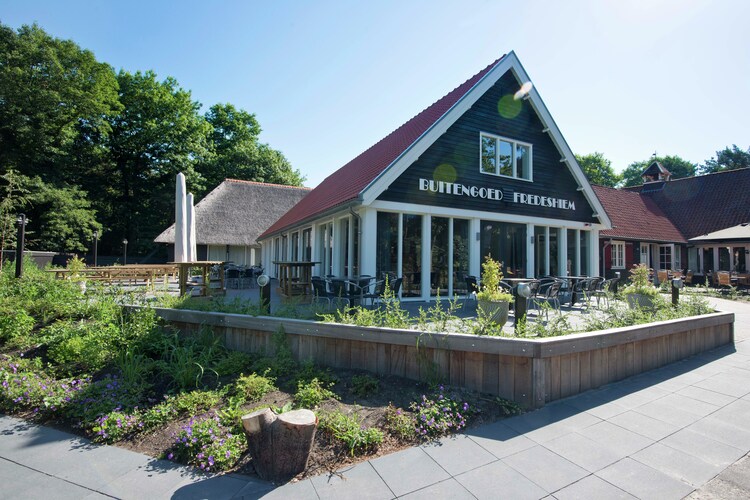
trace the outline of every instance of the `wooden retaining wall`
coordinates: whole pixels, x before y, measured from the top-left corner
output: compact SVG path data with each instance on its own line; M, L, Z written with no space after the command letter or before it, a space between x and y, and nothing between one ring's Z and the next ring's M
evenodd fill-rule
M322 365L338 368L366 370L381 375L394 375L417 380L441 381L513 400L528 408L541 407L546 403L662 366L733 341L734 313L719 313L643 325L543 339L522 339L478 336L465 334L440 334L382 328L370 328L287 319L157 308L157 314L184 332L195 332L203 325L210 325L216 334L222 335L228 348L246 352L273 352L272 334L283 327L295 358L299 361L311 360Z

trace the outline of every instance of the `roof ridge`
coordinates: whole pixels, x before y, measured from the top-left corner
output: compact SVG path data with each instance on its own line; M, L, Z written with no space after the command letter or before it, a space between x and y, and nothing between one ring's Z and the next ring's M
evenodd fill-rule
M253 181L239 179L225 178L224 182L246 183L249 184L268 186L293 189L310 190L313 188L302 186L286 185L282 184Z

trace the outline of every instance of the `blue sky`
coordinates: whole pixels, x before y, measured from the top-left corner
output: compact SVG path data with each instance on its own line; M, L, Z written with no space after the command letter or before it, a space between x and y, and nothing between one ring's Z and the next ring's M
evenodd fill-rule
M445 1L224 1L108 1L2 0L0 22L15 28L35 22L56 37L71 39L117 69L153 70L162 78L173 76L206 108L218 102L228 102L256 114L263 129L261 140L282 151L312 186L504 53L514 49L574 153L602 152L619 172L633 161L647 159L652 153L677 155L699 164L729 144L750 148L750 1L690 0Z

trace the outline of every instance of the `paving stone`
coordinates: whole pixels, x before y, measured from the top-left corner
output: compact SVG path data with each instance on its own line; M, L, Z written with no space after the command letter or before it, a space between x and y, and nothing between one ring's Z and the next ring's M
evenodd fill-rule
M689 426L704 417L696 413L673 407L664 400L660 399L646 404L634 409L634 411L671 424L681 428Z
M705 389L695 386L690 386L678 391L678 394L693 398L694 399L722 407L736 400L736 398L732 396L728 396L711 390Z
M167 461L153 460L145 467L139 467L124 474L98 489L102 493L124 499L133 499L152 498L164 496L170 496L185 483L186 478L195 478L194 468L179 466Z
M231 499L237 496L244 496L239 493L246 489L246 496L256 492L256 498L261 494L266 493L272 489L272 485L268 483L257 480L247 482L253 478L243 479L229 475L218 475L220 476L209 477L201 480L187 479L176 486L173 492L170 492L170 498L176 500L183 500L202 499L209 498L218 500L221 499ZM258 483L263 483L262 488L258 488ZM251 489L254 485L255 489Z
M498 458L502 458L535 446L537 443L518 433L501 422L491 424L467 431L466 435L475 442Z
M74 460L64 459L59 471L55 474L60 477L95 490L100 490L129 472L142 470L147 471L150 463L157 462L153 458L116 447L104 446L97 446L82 454Z
M661 443L691 455L693 455L711 464L722 467L726 467L738 460L746 453L744 451L730 445L722 443L690 429L690 427L679 431L663 439Z
M715 412L712 416L720 419L727 423L740 427L748 428L747 427L748 422L750 422L750 402L739 399Z
M606 420L614 416L628 411L627 408L615 402L609 402L586 410L586 412L602 420Z
M738 380L727 374L721 373L695 384L695 386L723 394L739 398L750 393L750 385L747 380Z
M593 441L618 451L626 456L636 452L652 444L655 441L613 424L605 421L578 431L582 435Z
M588 475L588 471L568 460L540 445L510 456L503 459L503 462L512 467L541 487L548 493L556 491Z
M687 427L687 429L697 432L712 439L731 446L738 446L746 450L750 449L750 430L746 427L739 427L726 422L720 418L712 415L701 420Z
M626 394L616 400L617 404L626 408L629 409L637 408L652 402L670 394L671 392L655 386L647 389L643 389L632 393Z
M538 499L546 496L548 492L511 467L501 461L497 461L457 476L456 480L478 499L511 498L515 500Z
M290 499L299 500L318 500L318 496L310 478L306 480L284 484L264 493L256 484L249 483L246 488L237 493L234 498L238 500L254 500L260 498L267 500L286 500Z
M594 472L603 468L619 460L625 456L616 450L603 445L600 443L593 441L578 433L572 433L546 443L542 446L590 472Z
M449 474L443 469L421 448L412 448L395 454L381 457L371 461L372 466L396 496L401 496L449 478Z
M30 477L26 475L25 480L9 483L4 483L0 491L0 498L15 498L34 499L53 498L56 500L67 500L65 499L77 500L90 495L98 493L78 485L42 473L38 473ZM12 495L5 495L11 491Z
M668 474L695 487L699 487L714 478L724 467L711 464L693 455L688 454L660 443L657 443L631 456L634 459L657 470Z
M655 441L659 440L679 430L678 426L665 422L631 410L608 419L608 422L631 431Z
M594 475L590 475L554 493L553 495L555 499L560 500L601 499L617 499L628 500L635 499L635 497Z
M642 499L657 499L661 500L680 499L693 492L693 487L681 481L630 458L625 458L596 473L597 476L632 495Z
M372 466L370 462L364 462L351 467L339 470L336 474L316 476L311 481L320 499L339 499L376 500L393 498L395 492L391 491ZM406 469L402 471L404 476L408 476L410 471ZM427 459L431 461L426 455Z
M451 475L456 475L497 460L497 458L468 437L464 435L459 435L442 439L436 443L430 443L421 447L429 456Z
M463 500L472 500L476 497L473 495L455 479L451 478L414 492L400 498L412 500L431 500L440 499Z

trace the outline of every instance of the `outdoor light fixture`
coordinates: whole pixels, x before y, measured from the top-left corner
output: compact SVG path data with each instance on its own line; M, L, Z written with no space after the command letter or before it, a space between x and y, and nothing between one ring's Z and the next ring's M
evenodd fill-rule
M93 236L94 236L93 260L93 263L94 267L97 267L98 242L99 233L98 230L94 230Z
M672 286L678 290L683 288L684 284L682 278L675 278L673 279L672 280Z
M127 239L123 239L122 242L124 249L124 260L123 265L126 265L127 263L127 249L128 241Z
M270 280L269 276L265 275L266 274L262 274L258 276L257 281L259 287L264 287L268 284Z
M25 227L28 221L25 214L19 214L17 219L18 227L15 261L16 264L15 277L21 279L23 271L23 255L25 243ZM1 254L0 258L2 258Z
M529 298L531 294L531 290L529 284L525 283L519 283L517 286L517 294L526 299L528 299Z

